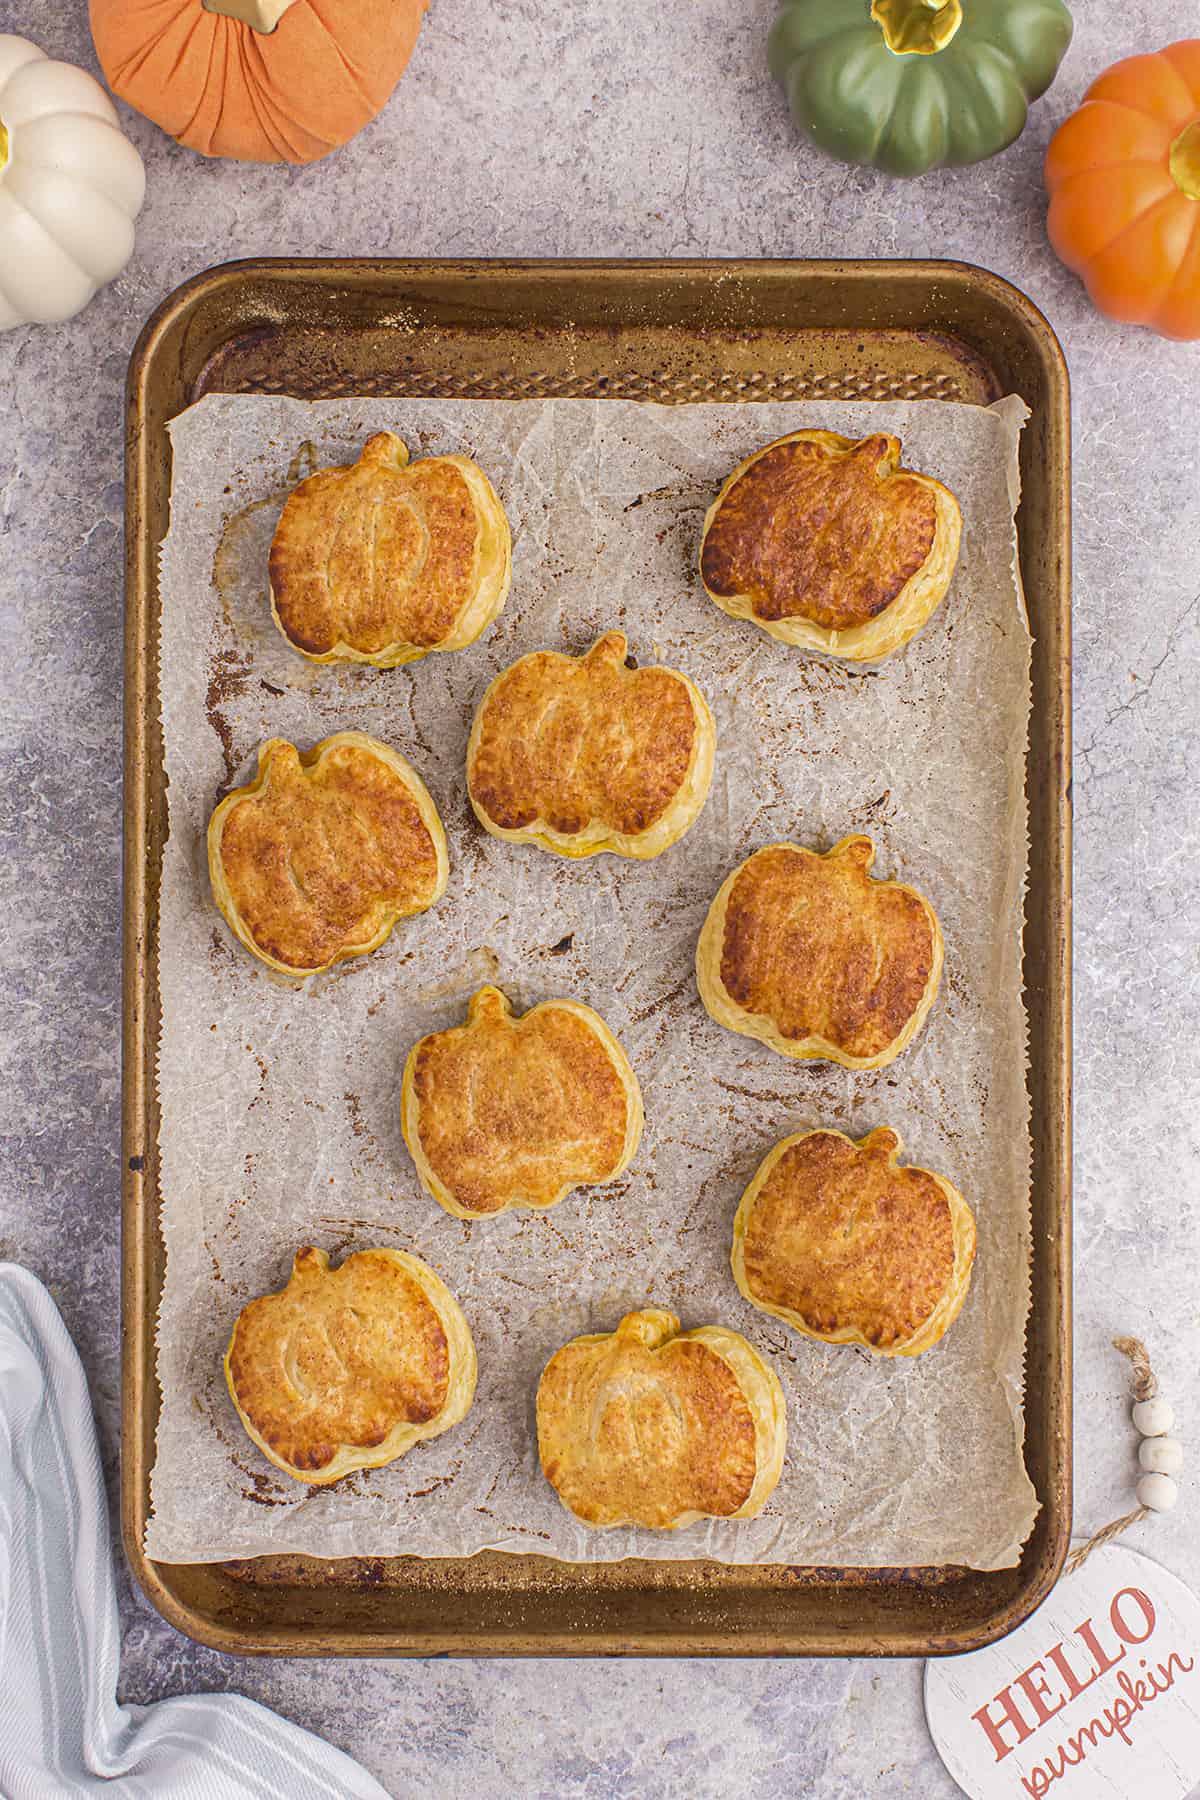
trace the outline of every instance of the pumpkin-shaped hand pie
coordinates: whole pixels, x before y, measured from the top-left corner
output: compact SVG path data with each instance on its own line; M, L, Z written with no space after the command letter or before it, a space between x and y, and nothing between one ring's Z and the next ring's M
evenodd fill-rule
M878 660L901 646L922 628L944 596L954 572L961 538L961 513L953 494L934 478L900 468L901 440L881 433L858 441L827 431L801 431L773 443L741 463L727 479L706 517L700 555L702 582L713 601L731 616L748 619L780 641L853 661Z
M898 176L916 176L938 166L975 163L1004 149L1024 130L1029 105L1049 87L1072 36L1072 18L1063 0L780 0L780 10L768 42L768 64L785 89L796 124L821 148L845 161L874 165Z
M698 988L706 1009L717 1022L794 1059L826 1059L851 1068L879 1068L893 1061L921 1028L936 995L943 962L943 939L933 906L911 886L870 877L875 848L868 837L848 836L823 855L790 843L773 844L753 854L726 879L713 902L700 935L696 958Z
M214 810L208 832L208 861L214 899L234 934L257 958L276 970L301 977L320 972L341 959L376 950L401 918L427 910L444 892L449 872L446 839L434 803L418 774L401 755L363 732L345 731L323 740L303 756L285 740L273 739L261 746L255 780L227 795Z
M90 0L90 21L97 52L112 91L188 147L208 156L263 162L309 163L348 141L384 107L410 58L428 0L235 0Z
M614 1333L579 1337L562 1347L545 1366L536 1398L540 1465L566 1507L586 1525L601 1528L628 1524L672 1531L706 1517L732 1519L757 1516L779 1480L786 1447L786 1406L780 1380L740 1333L713 1326L680 1333L678 1317L652 1308L625 1316Z
M274 1465L301 1482L325 1486L360 1468L377 1468L398 1459L417 1443L451 1429L469 1412L476 1386L476 1356L469 1328L453 1295L432 1269L414 1255L390 1249L369 1249L352 1254L334 1271L324 1251L309 1246L298 1250L286 1289L251 1301L238 1316L223 1364L230 1395L248 1434Z
M888 1356L915 1356L936 1344L958 1315L968 1292L977 1239L972 1211L949 1181L924 1169L899 1165L900 1137L891 1129L876 1129L858 1143L838 1131L819 1130L787 1137L767 1155L744 1193L735 1220L731 1268L740 1291L758 1309L783 1320L808 1337L836 1344L858 1344Z
M408 1055L402 1085L402 1130L423 1187L451 1214L463 1218L487 1217L513 1207L544 1209L558 1203L579 1185L611 1181L629 1165L640 1142L643 1114L639 1085L620 1043L596 1013L572 999L547 1001L516 1018L506 997L494 986L485 986L472 998L466 1024L421 1038Z
M487 832L514 843L531 843L565 857L580 858L607 851L639 860L656 856L683 837L702 810L711 783L716 737L711 711L699 689L681 672L661 666L629 668L625 635L609 630L580 658L539 650L520 659L491 682L478 709L468 745L467 776L472 807Z
M1046 155L1045 180L1051 199L1047 225L1051 243L1065 264L1082 278L1095 305L1111 318L1142 324L1165 337L1200 339L1200 38L1170 44L1160 52L1129 57L1110 67L1092 83L1080 108L1058 128Z
M385 669L416 660L434 651L453 651L472 644L503 608L511 573L511 543L507 517L485 474L470 458L435 455L410 464L406 447L396 435L384 431L369 438L356 464L321 469L300 484L288 498L273 537L269 560L271 603L276 624L289 643L311 662L361 662Z

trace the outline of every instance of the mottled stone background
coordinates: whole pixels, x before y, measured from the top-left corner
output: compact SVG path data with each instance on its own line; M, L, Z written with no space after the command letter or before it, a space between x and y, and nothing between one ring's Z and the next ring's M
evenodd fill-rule
M1200 1192L1194 1044L1200 1039L1200 709L1195 692L1200 639L1200 350L1101 321L1045 243L1040 164L1047 137L1107 60L1200 28L1200 6L1166 9L1147 0L1078 0L1076 38L1058 82L1015 147L996 161L908 186L830 163L798 144L762 58L772 0L662 0L649 8L548 0L435 0L410 70L387 113L335 159L301 172L203 163L131 117L150 181L135 258L123 277L73 324L0 336L0 606L3 610L2 959L0 1253L26 1263L51 1284L90 1369L110 1471L117 1458L122 383L128 355L144 317L179 280L225 257L254 254L945 256L981 263L1018 282L1046 311L1068 350L1074 381L1076 480L1077 1134L1077 1523L1088 1530L1128 1506L1132 1460L1121 1363L1107 1345L1114 1330L1144 1330L1187 1428L1196 1411L1200 1315L1196 1239ZM264 1700L358 1755L396 1795L595 1797L806 1796L810 1800L954 1794L924 1734L917 1665L635 1662L294 1664L226 1659L180 1639L130 1588L122 1569L123 1697L134 1702L195 1688L231 1687ZM83 0L2 0L0 25L94 69ZM1200 1584L1198 1509L1187 1487L1177 1513L1130 1538Z

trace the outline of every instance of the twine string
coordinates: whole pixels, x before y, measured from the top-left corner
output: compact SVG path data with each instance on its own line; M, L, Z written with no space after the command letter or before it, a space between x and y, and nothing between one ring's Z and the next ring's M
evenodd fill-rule
M1135 1400L1139 1402L1156 1397L1159 1391L1159 1385L1145 1346L1140 1340L1132 1337L1120 1337L1113 1340L1114 1347L1129 1359L1133 1370Z
M1149 1515L1150 1508L1141 1505L1101 1529L1070 1555L1065 1566L1067 1574L1073 1574L1086 1560L1092 1551L1114 1540L1130 1527L1140 1522Z
M1132 1373L1134 1399L1140 1401L1157 1397L1159 1385L1145 1346L1140 1340L1132 1337L1118 1337L1113 1340L1114 1347L1130 1361ZM1151 1509L1140 1504L1133 1510L1103 1527L1070 1555L1065 1566L1067 1574L1073 1574L1097 1548L1112 1541L1132 1526L1148 1517Z

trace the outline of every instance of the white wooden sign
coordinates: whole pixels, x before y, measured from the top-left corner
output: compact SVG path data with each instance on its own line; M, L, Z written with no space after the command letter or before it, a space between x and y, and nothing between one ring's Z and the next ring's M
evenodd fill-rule
M996 1645L970 1655L929 1661L925 1669L925 1705L930 1732L945 1766L972 1800L1183 1800L1200 1784L1200 1599L1178 1579L1147 1558L1116 1544L1097 1549L1076 1574L1064 1577L1034 1617Z

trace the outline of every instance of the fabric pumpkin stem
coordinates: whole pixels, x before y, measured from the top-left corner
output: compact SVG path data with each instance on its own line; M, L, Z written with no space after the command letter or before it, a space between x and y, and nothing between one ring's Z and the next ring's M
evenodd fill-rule
M296 0L201 0L205 10L241 22L257 32L266 35L274 31L280 20Z

